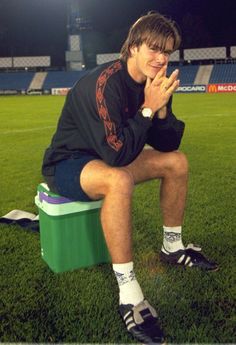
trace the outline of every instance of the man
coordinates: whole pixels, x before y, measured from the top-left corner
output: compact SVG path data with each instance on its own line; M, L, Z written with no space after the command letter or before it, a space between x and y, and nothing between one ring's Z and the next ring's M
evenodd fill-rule
M180 35L174 23L158 13L149 13L137 20L131 28L121 51L121 59L97 67L77 82L68 95L51 145L46 151L42 170L46 180L52 190L69 198L82 201L103 199L101 214L101 221L107 245L111 255L113 268L120 290L120 303L119 310L128 330L137 340L147 344L160 343L164 341L163 333L158 323L156 311L144 297L133 270L131 210L132 195L135 184L152 179L161 179L160 201L164 227L164 238L160 256L164 262L202 268L208 270L216 270L218 265L207 260L196 247L186 248L182 242L181 234L187 188L188 164L185 155L178 151L185 124L177 119L172 112L171 105L172 95L179 85L177 69L169 77L165 75L170 54L178 48L180 43ZM143 148L148 143L152 148Z

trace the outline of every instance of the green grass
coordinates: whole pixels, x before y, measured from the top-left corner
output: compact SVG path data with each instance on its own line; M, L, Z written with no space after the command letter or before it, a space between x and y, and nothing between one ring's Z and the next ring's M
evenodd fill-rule
M162 241L161 219L158 207L158 183L153 181L137 186L134 197L133 213L134 217L134 241L136 274L145 294L152 304L156 306L167 336L168 343L234 343L235 307L234 301L235 293L235 263L233 259L235 252L235 237L236 215L235 209L236 131L236 99L234 94L203 94L189 95L177 94L174 101L174 112L186 122L186 129L181 148L188 156L190 164L190 177L188 199L184 227L184 239L186 243L192 242L201 244L206 254L220 263L221 268L218 272L210 273L163 266L159 261L158 254ZM117 311L118 301L118 287L109 264L55 275L40 258L39 234L30 232L17 227L0 225L1 270L0 285L1 292L0 313L0 342L45 342L108 343L130 343L134 342L126 332ZM0 135L0 150L1 170L0 189L1 195L0 216L14 209L19 209L37 213L34 203L35 191L38 183L42 181L40 170L43 153L53 134L64 98L53 96L11 96L1 98L0 118L1 122Z

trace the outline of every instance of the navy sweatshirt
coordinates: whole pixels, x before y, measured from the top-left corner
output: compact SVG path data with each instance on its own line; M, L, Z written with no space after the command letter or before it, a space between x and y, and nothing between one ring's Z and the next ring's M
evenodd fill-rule
M42 172L44 176L53 176L55 164L60 161L76 155L85 154L89 154L102 160L111 166L125 166L134 160L143 149L145 144L149 144L155 149L166 152L178 149L184 130L184 123L176 118L173 114L171 108L171 98L167 105L167 117L164 119L158 119L156 115L152 121L148 118L144 118L139 111L140 107L144 101L144 90L145 84L138 84L131 78L127 71L126 63L120 60L116 60L99 66L87 74L74 85L68 94L59 120L56 132L53 137L51 144L45 153L43 163Z

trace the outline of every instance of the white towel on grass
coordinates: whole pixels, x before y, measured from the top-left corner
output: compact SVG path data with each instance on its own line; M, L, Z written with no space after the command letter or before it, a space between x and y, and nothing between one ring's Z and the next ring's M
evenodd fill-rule
M7 224L18 225L24 228L27 228L33 231L39 231L39 216L32 213L16 209L11 211L5 215L0 218L0 223Z

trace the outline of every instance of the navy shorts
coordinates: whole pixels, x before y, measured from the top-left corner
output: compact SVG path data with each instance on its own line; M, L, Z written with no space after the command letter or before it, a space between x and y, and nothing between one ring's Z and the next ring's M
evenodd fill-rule
M56 164L55 170L55 174L53 183L57 193L63 196L76 201L93 201L83 190L80 184L80 177L82 170L87 163L97 158L93 156L89 155L82 155L79 157L71 158L61 161Z

